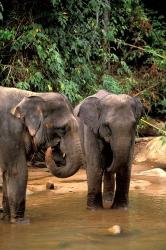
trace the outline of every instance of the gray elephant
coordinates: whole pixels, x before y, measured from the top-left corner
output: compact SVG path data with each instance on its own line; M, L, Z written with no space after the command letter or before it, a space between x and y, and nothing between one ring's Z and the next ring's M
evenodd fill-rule
M111 208L120 208L127 209L128 205L128 198L131 169L131 164L135 139L136 126L142 114L143 107L139 99L125 94L115 95L103 90L101 90L94 95L88 97L74 109L74 114L80 118L81 139L85 156L87 171L88 187L87 208L92 209L103 208L103 200L107 201L112 204ZM102 180L104 181L103 190L103 198L102 195ZM115 181L116 183L116 189L115 186Z
M66 97L58 93L35 93L14 88L10 88L0 87L0 167L2 171L3 181L3 198L2 202L3 210L3 219L7 219L14 223L21 223L25 219L24 215L25 207L25 199L28 173L27 170L27 160L33 153L43 148L47 149L46 152L46 163L53 175L62 178L68 177L76 173L81 166L83 161L82 152L78 130L78 122L74 116L70 105Z

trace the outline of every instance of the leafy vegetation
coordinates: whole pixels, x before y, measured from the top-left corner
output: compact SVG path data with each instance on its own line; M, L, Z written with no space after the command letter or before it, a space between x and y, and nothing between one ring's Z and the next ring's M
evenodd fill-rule
M37 91L60 91L67 95L72 102L75 103L99 89L104 88L115 93L128 93L134 95L139 95L143 101L147 111L151 114L166 115L166 28L165 17L151 10L146 8L141 0L103 0L78 1L74 0L64 1L54 0L38 1L26 0L23 2L17 0L13 1L5 0L3 6L0 3L0 18L1 22L0 35L0 53L1 85L10 86Z

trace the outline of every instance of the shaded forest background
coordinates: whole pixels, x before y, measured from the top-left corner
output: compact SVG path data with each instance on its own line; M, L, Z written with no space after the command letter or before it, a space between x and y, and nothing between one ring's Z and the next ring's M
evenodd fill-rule
M66 1L54 0L38 0L34 1L30 0L21 1L17 0L0 1L0 57L1 85L5 86L9 86L36 91L60 91L67 95L72 103L76 103L88 95L92 94L99 89L103 88L114 93L126 93L140 97L144 104L147 115L155 116L166 117L166 10L161 0L156 1L150 0L83 0L70 0Z

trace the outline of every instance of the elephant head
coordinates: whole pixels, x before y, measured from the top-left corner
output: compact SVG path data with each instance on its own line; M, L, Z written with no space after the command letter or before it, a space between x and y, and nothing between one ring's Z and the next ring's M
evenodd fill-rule
M92 130L96 137L101 140L104 145L107 145L107 149L110 148L110 157L111 161L108 161L106 168L108 172L114 173L123 169L121 167L130 164L132 155L132 150L135 136L136 126L142 114L143 107L139 99L128 95L123 94L117 95L109 93L105 91L101 90L96 94L85 99L76 110L77 114L84 123Z
M66 98L62 95L55 93L50 93L48 94L42 94L39 96L34 96L24 97L20 103L11 110L12 115L13 115L22 122L28 133L30 135L33 146L37 152L42 146L46 149L45 160L47 166L53 175L61 178L65 178L70 176L77 172L82 165L83 160L82 156L82 152L78 130L78 125L77 121L72 112L72 110Z

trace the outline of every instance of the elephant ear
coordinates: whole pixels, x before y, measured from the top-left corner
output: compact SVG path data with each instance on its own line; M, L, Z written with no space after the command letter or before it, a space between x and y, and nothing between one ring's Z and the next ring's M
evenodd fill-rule
M94 97L89 97L80 105L78 115L83 122L94 131L95 135L96 134L98 133L99 125L99 121L101 110L101 106L98 98Z
M142 116L143 116L144 112L144 110L143 105L138 97L133 97L134 102L135 106L134 104L135 108L135 116L137 121L137 123Z
M41 97L35 96L32 96L28 97L24 97L20 103L11 110L11 114L13 115L17 118L22 120L22 121L26 126L31 136L35 136L40 126L43 119L43 116L42 107L44 107L44 101Z

